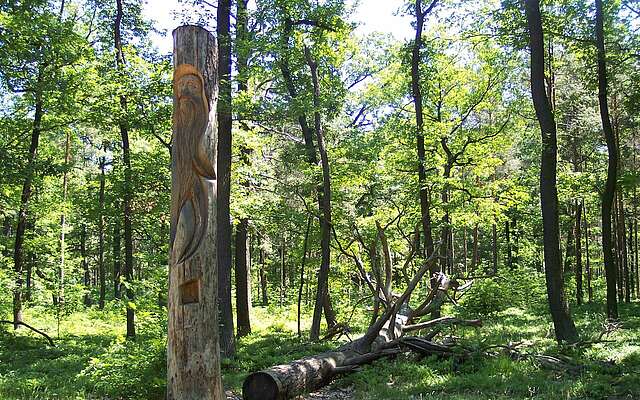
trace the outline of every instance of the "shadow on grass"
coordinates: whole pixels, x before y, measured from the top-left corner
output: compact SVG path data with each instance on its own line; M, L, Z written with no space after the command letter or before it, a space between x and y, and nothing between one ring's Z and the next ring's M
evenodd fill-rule
M100 354L115 337L111 335L89 335L80 337L68 336L56 341L56 347L50 347L40 338L17 335L7 331L0 331L0 399L48 399L53 398L68 399L85 398L83 386L77 384L77 376L86 366L90 358Z

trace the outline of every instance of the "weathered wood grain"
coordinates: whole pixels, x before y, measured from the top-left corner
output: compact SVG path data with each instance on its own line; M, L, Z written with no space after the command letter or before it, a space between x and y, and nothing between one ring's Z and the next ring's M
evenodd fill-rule
M171 400L216 400L224 398L220 376L217 308L216 229L216 186L215 175L217 134L216 123L216 110L217 100L216 41L213 35L203 28L192 26L181 26L174 31L174 115L172 157L172 189L168 311L167 398Z

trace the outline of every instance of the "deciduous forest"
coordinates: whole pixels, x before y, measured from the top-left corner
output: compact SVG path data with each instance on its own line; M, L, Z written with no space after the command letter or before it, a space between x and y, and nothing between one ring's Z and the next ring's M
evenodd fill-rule
M638 245L640 129L640 0L180 0L171 17L174 31L164 32L143 10L167 5L161 0L0 0L0 399L167 399L171 400L270 399L640 399L640 282ZM410 37L360 29L363 10L394 25L403 20ZM154 38L160 35L173 40L173 52L160 50ZM393 2L393 15L376 7Z

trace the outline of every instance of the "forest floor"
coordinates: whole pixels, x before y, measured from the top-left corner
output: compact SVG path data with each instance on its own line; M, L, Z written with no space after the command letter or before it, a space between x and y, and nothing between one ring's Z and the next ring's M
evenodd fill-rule
M341 378L325 389L303 397L310 400L377 399L633 399L640 398L640 303L620 304L622 327L606 337L611 341L578 348L558 347L552 338L551 325L544 309L534 307L530 310L511 308L484 318L485 324L483 328L459 328L451 332L468 346L480 348L488 345L523 342L522 353L568 356L584 368L579 372L543 369L534 361L514 361L505 356L490 357L480 356L461 362L449 359L421 358L411 355L379 360L359 371ZM105 312L94 310L76 312L61 318L58 337L58 322L42 309L29 309L24 320L56 337L56 347L49 347L43 338L21 329L16 335L8 325L0 327L0 400L69 399L163 399L165 383L165 322L161 314L138 314L138 339L129 342L123 338L124 321L115 307ZM335 341L311 344L297 337L293 308L285 314L258 306L254 311L254 334L240 340L236 357L223 363L224 382L229 394L239 398L242 382L248 373L336 347ZM572 308L582 339L597 337L604 321L602 303Z

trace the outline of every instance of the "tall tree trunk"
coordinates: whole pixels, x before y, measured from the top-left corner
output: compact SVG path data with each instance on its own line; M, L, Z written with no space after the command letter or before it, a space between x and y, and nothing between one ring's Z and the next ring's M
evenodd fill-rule
M541 130L542 136L542 150L540 180L540 192L543 223L545 274L549 306L555 330L556 339L560 342L575 342L577 338L577 332L570 314L564 291L560 251L558 199L556 181L557 157L557 146L556 125L549 101L545 93L544 57L544 39L540 9L538 0L525 0L525 9L529 32L529 41L531 53L531 86L532 98Z
M426 257L430 257L434 250L431 215L430 214L430 194L427 185L425 163L426 165L424 134L423 102L421 88L420 69L421 59L420 55L422 47L422 35L425 18L431 11L436 4L437 0L434 0L426 10L422 11L422 0L416 0L414 13L415 19L415 36L412 50L411 69L411 88L416 118L416 141L418 161L418 186L421 214L422 227L425 244ZM439 268L437 263L433 263L429 271L431 286L436 284L436 277ZM432 317L438 317L437 314Z
M298 99L298 94L290 68L289 61L289 41L293 27L293 21L288 17L286 17L281 42L283 53L279 62L279 66L287 88L288 93L292 100ZM330 257L326 257L330 254L330 240L323 240L324 235L330 237L330 232L323 235L323 216L325 212L324 207L325 202L324 197L324 184L322 180L317 179L316 191L317 197L318 207L320 214L318 219L320 224L321 232L321 250L323 254L321 268L321 273L318 278L319 282L326 280L328 283L328 276ZM313 130L309 125L305 113L301 111L297 117L304 138L307 162L314 167L318 165L318 161L313 136ZM325 318L329 326L332 326L335 320L328 290L325 290L325 296L320 301L325 313ZM320 321L315 318L321 318L321 312L317 313L314 307L314 317L310 334L313 339L316 329L319 337ZM322 276L322 271L327 271L326 277Z
M105 196L105 168L106 160L104 156L100 158L100 171L99 194L98 238L98 264L99 286L99 308L103 309L105 304L106 284L104 257L104 228L105 222L104 218ZM106 151L106 142L102 149Z
M507 247L507 264L508 268L512 270L514 267L513 263L512 250L511 237L510 226L510 222L508 218L505 222L505 236Z
M15 286L13 290L13 313L14 329L18 329L22 320L22 295L24 254L24 243L25 233L29 211L29 203L32 193L32 184L35 171L35 164L41 130L41 124L44 113L42 95L40 87L42 80L42 73L40 72L38 77L36 90L34 94L35 98L35 109L26 171L22 189L18 219L15 235L14 252L14 260Z
M259 244L259 261L260 267L259 271L260 277L260 282L262 298L262 305L267 307L269 303L268 294L268 287L267 276L265 268L264 251Z
M607 82L606 59L604 40L604 30L602 0L595 0L596 14L595 32L597 49L598 73L598 94L600 115L608 151L608 161L607 178L604 192L602 196L602 241L607 289L607 316L611 319L618 319L618 311L616 293L617 270L613 251L611 214L616 190L618 157L618 151L613 130L611 124L609 113L607 95Z
M120 282L121 272L121 236L120 221L118 217L116 217L114 222L113 233L112 253L113 261L113 274L114 296L117 300L121 298Z
M231 275L232 263L231 247L232 241L232 230L230 218L230 196L232 147L231 88L231 70L232 60L231 55L230 14L231 0L218 0L217 15L218 61L219 95L217 112L218 126L217 180L218 190L217 214L218 222L217 232L218 250L218 293L220 304L220 347L223 357L233 357L235 353L234 324L232 305Z
M317 62L313 59L310 50L305 46L305 55L307 64L310 68L313 87L314 125L320 158L322 171L321 234L321 240L322 260L319 274L315 305L310 336L311 340L318 340L320 331L320 321L322 314L323 307L328 325L331 326L335 319L329 300L328 283L330 263L331 213L331 195L330 172L329 162L324 140L324 134L322 129L320 111L320 91Z
M617 198L618 205L617 209L618 213L617 234L619 243L618 248L621 271L620 278L622 297L619 301L630 302L630 283L628 263L626 227L626 218L622 191L617 191Z
M248 237L247 233L248 229L248 219L242 218L236 228L235 245L235 272L236 294L237 333L240 338L251 333L250 315L251 303L251 278L250 261L248 257L247 247Z
M125 258L124 271L125 279L129 284L126 289L127 301L126 311L127 329L126 335L129 339L135 336L135 312L133 304L134 300L134 294L132 286L133 278L133 250L132 227L132 179L131 156L129 137L129 128L127 120L127 99L126 95L120 95L120 109L121 115L118 122L121 137L123 157L124 175L124 183L123 188L124 192L123 201ZM121 33L121 26L123 15L123 5L122 0L116 0L116 14L114 26L114 41L116 52L116 61L118 72L123 73L125 65L125 61L122 44Z
M238 336L242 337L251 333L250 317L251 303L251 267L250 240L248 236L249 219L245 217L240 219L236 229L236 241L235 245L236 257L236 293L237 325ZM247 93L248 87L248 65L249 47L247 6L248 0L236 0L236 51L238 75L238 93ZM240 150L240 159L246 167L250 166L250 149L242 146ZM242 185L248 193L250 189L249 179L244 179ZM239 116L240 123L244 125L243 116Z
M81 262L81 266L84 273L84 277L83 281L85 290L84 301L84 305L88 307L92 303L90 291L91 291L91 275L87 258L86 242L87 236L87 232L86 225L83 221L81 231L80 246Z
M474 226L473 233L473 248L472 253L473 251L471 266L471 271L475 271L479 261L479 248L478 244L479 240L479 225L477 222Z
M585 243L586 265L587 290L588 294L588 303L591 303L593 301L592 280L592 269L590 261L590 252L589 248L590 238L589 232L588 217L586 212L586 208L584 200L582 200L582 209L584 217L584 229L585 233L584 237Z
M495 221L492 225L492 274L497 276L498 272L498 242L497 225Z
M574 269L575 253L575 244L574 246L575 239L574 235L575 231L575 220L573 219L569 222L569 226L567 230L567 237L565 249L565 253L563 273L565 280L569 280L571 276ZM568 208L571 209L571 207Z
M582 238L581 228L582 224L582 205L577 199L575 202L575 222L574 227L575 249L575 270L576 292L576 301L579 306L583 303L583 284L582 279L583 275L582 258L581 238Z
M300 283L298 292L297 307L297 329L298 337L301 337L301 307L303 290L305 279L305 268L307 256L308 246L308 240L312 221L312 217L309 215L303 243L303 254L301 263L300 278Z
M174 30L174 113L172 157L171 234L169 274L167 372L167 400L219 400L225 398L221 381L218 315L217 277L216 202L215 162L217 149L216 134L212 128L216 123L217 78L216 73L217 53L215 37L203 28L192 26L183 26Z
M64 303L65 275L66 237L66 212L67 204L66 206L68 187L68 172L70 161L70 142L71 138L69 129L67 128L65 138L65 150L63 179L62 194L62 210L60 218L60 262L58 268L58 291L57 295L58 301L58 305L62 306Z

